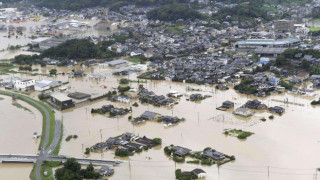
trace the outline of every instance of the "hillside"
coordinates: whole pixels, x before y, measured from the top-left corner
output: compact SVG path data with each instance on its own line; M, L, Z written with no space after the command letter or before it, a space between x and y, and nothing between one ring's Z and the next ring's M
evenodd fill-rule
M173 5L166 5L152 10L147 13L148 20L149 19L155 20L170 21L175 21L179 19L185 19L183 20L192 19L190 20L198 19L202 19L206 17L193 9L188 7L188 5L184 4L175 4Z

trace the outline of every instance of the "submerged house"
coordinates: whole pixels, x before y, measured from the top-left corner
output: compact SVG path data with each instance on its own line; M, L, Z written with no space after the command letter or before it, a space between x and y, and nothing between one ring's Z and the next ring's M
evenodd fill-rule
M75 107L75 105L71 98L70 98L67 96L61 93L55 93L50 96L51 102L61 110L64 110L70 108Z
M262 110L267 108L267 106L259 101L260 100L254 100L250 101L247 101L245 105L245 107L250 108L248 109L253 109Z
M277 106L273 106L275 107L270 107L269 110L271 112L281 114L285 112L285 109L283 107Z
M228 100L224 102L223 101L222 107L228 109L235 107L234 106L234 102L232 102Z
M110 168L107 166L103 166L99 169L95 170L97 172L102 176L110 176L114 174L114 170Z
M242 116L247 117L254 115L253 114L251 111L245 108L238 108L234 110L233 113L233 114Z
M183 157L189 154L192 150L182 147L178 146L174 146L172 149L176 152L173 153L178 156Z
M205 157L211 158L212 159L216 161L221 161L225 159L225 155L223 153L216 151L215 151L211 149L207 150L205 150L202 155Z

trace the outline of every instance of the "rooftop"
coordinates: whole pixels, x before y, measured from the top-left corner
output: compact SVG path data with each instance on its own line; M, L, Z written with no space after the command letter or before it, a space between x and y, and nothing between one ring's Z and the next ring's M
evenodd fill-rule
M120 60L116 60L108 62L109 66L114 66L127 63L129 62L127 60L119 59Z
M68 101L72 99L67 96L61 93L54 93L50 95L52 96L51 97L61 102Z

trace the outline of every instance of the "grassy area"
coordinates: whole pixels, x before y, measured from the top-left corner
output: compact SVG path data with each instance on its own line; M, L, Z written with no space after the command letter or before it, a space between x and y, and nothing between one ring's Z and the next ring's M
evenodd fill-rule
M315 32L320 31L320 27L311 27L309 28L310 32Z
M41 174L41 179L44 180L52 180L54 179L54 175L53 168L62 165L62 163L61 162L49 161L44 161L41 166L40 172ZM47 172L47 176L44 176L44 172Z
M54 175L53 168L61 166L62 164L61 162L51 161L44 161L41 166L40 170L41 178L43 180L54 180ZM33 168L29 176L31 180L37 180L36 177L36 164L34 164ZM47 176L44 176L44 172L46 171L47 172Z
M130 61L130 62L139 64L141 61L140 57L127 57L126 60Z
M185 27L181 26L176 27L178 26L169 26L164 29L168 32L177 34L182 35L183 35L183 28Z
M17 66L14 66L8 63L0 63L0 75L3 75L9 73L16 73L13 71L10 70L14 68Z
M138 78L145 79L151 79L151 76L152 72L148 71L146 72L145 72L139 75Z
M63 138L63 123L61 123L61 135L58 143L54 150L50 153L53 155L58 155L61 147L61 143Z
M12 105L20 109L24 109L23 110L31 112L31 110L25 107L18 103L13 103Z
M36 180L36 165L38 164L34 164L33 168L29 176L31 180Z
M147 80L141 80L137 79L139 80L129 80L130 83L147 83Z
M243 131L239 129L240 130L234 129L230 129L232 130L225 130L224 134L237 137L239 139L245 139L253 134L254 134L254 133L246 131Z

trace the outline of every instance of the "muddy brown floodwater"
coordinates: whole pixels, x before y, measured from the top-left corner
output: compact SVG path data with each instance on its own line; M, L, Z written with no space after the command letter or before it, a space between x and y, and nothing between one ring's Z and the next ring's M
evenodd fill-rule
M0 164L0 179L3 180L25 180L29 179L29 176L33 166L32 164L21 164L12 163L8 164Z
M201 88L203 93L213 96L198 103L187 101L185 96L181 97L178 104L170 108L153 106L139 103L139 107L133 107L132 117L137 117L147 110L153 111L165 115L172 115L185 118L186 121L172 127L165 127L161 124L154 122L149 122L135 127L128 120L129 115L113 118L101 115L92 115L90 112L92 108L97 108L111 103L117 107L130 107L129 104L111 102L104 99L90 104L67 110L56 116L63 117L64 131L64 137L75 134L79 137L68 142L63 140L60 154L71 157L83 157L84 149L113 136L117 136L125 132L132 132L137 135L151 138L160 137L163 143L161 147L142 152L127 159L117 159L123 161L121 165L115 168L115 173L110 179L120 180L125 179L139 180L144 179L160 180L165 179L174 179L174 169L191 170L199 167L207 171L207 179L232 180L247 180L268 179L277 180L289 179L294 180L315 179L316 169L320 164L319 144L320 136L319 132L320 126L319 107L310 107L311 100L320 96L309 98L286 93L282 94L274 94L269 97L258 99L269 106L283 106L287 110L282 116L276 115L273 120L269 120L270 113L256 111L253 117L247 118L241 118L232 114L232 111L221 111L215 110L226 100L234 101L236 108L244 104L247 100L257 98L238 94L231 88L227 91L217 91L211 86L203 86L193 85ZM236 160L221 166L219 169L214 165L210 167L190 164L176 164L164 154L163 148L171 144L178 145L195 150L202 150L208 146L226 154L235 156ZM67 86L71 86L71 92L76 91L93 94L105 93L118 85L118 79L123 77L111 76L111 68L103 68L94 66L94 73L106 74L106 79L98 81L87 78L79 79L70 78ZM188 84L166 81L149 81L143 86L159 95L166 95L169 91L174 90L184 94L188 93L185 88ZM236 128L255 133L246 140L239 140L234 137L228 137L223 134L223 129ZM102 153L91 153L90 158L105 159L114 159L114 151L106 151ZM282 100L287 99L291 102L299 103L305 106L283 104L272 100ZM56 78L42 77L42 79L57 79L66 81L69 77L60 75ZM66 72L74 68L57 68L59 72ZM18 74L14 76L41 78L32 76ZM85 68L86 74L91 75L91 68ZM138 83L131 83L131 87L138 88ZM46 72L53 67L38 71ZM129 79L135 79L136 75L132 74ZM266 118L265 122L261 121L262 116ZM37 92L31 95L36 98ZM1 132L5 128L0 127ZM73 67L79 70L80 67Z
M12 106L12 101L11 97L5 96L0 96L3 100L0 100L0 125L1 129L0 134L0 154L27 154L34 155L38 152L37 150L39 143L39 139L33 139L34 132L41 134L42 122L42 116L40 112L35 108L28 104L22 101L18 100L16 103L20 104L23 107ZM21 108L24 107L25 109Z

